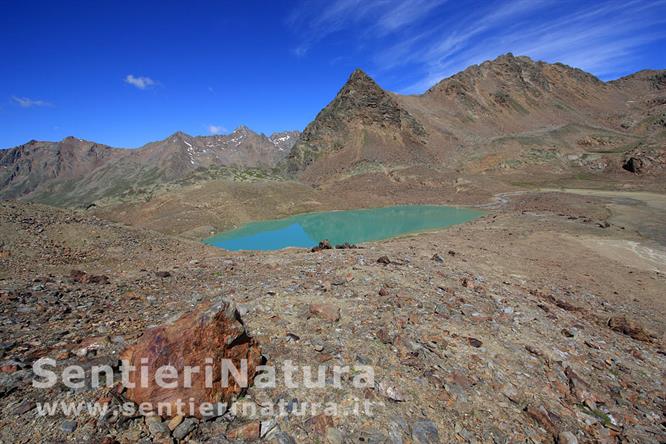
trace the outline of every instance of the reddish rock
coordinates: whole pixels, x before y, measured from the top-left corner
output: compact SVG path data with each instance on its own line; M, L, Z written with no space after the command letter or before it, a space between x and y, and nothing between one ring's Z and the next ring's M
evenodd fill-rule
M568 379L570 392L573 397L579 402L584 403L595 402L599 399L591 392L590 385L570 367L568 366L565 370L565 375Z
M470 388L475 383L471 379L462 373L457 371L455 371L450 374L448 379L453 382L466 389Z
M110 284L110 281L107 275L89 275L88 279L88 283L97 284L102 284L107 285L105 284Z
M74 269L70 273L70 278L75 282L85 284L109 284L110 282L108 276L102 275L90 275L83 271Z
M139 369L143 358L147 359L148 375L148 385L141 387L139 371L130 372L128 381L135 384L135 388L127 388L125 397L137 403L149 402L154 405L158 402L171 403L173 416L177 413L176 404L179 399L188 403L190 398L194 399L195 412L185 412L200 418L199 405L204 402L214 403L223 402L229 403L233 398L244 392L243 381L237 381L231 375L226 388L221 380L221 364L223 360L230 363L240 371L242 359L247 360L247 385L251 384L255 376L256 366L260 364L261 354L257 341L249 336L238 312L233 305L225 302L205 303L172 323L163 325L146 331L134 346L127 348L119 357ZM178 373L178 383L176 388L160 387L155 381L155 373L158 368L169 365L175 367ZM192 383L190 388L184 387L184 366L200 366L200 373L192 373ZM207 358L212 359L212 384L206 388L204 370Z
M95 401L101 405L110 405L113 400L114 399L110 396L101 396Z
M390 334L387 329L383 328L381 328L377 331L376 336L382 343L386 344L390 344L394 343L395 335Z
M313 417L308 421L310 424L316 436L324 436L328 428L331 428L335 426L333 419L330 415L320 414Z
M246 423L233 428L226 433L226 437L233 440L251 441L259 439L260 435L260 421L251 421L253 422Z
M339 321L340 317L340 309L330 304L310 304L309 309L310 314L314 315L320 318L330 322L335 322Z
M611 317L607 323L610 328L615 331L629 336L639 341L648 342L652 342L651 335L639 325L623 316L619 316L615 317Z
M558 436L559 431L553 420L556 420L556 418L542 406L537 407L533 405L529 405L525 410L527 414L531 417L553 436Z
M18 365L14 363L6 363L8 364L3 364L0 368L0 372L5 373L13 373L17 371L18 371Z
M70 277L73 281L81 283L83 282L83 280L87 274L83 271L79 270L71 270L70 275Z
M69 358L71 354L69 350L64 350L59 352L55 355L55 359L58 361L62 361L65 360Z

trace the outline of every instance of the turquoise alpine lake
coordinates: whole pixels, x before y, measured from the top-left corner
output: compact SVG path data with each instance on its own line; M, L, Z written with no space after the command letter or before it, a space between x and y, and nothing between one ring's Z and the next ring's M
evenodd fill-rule
M438 229L465 222L480 216L485 213L474 209L431 205L405 205L379 208L345 211L333 211L302 214L283 219L253 222L236 229L224 232L203 241L207 244L233 251L244 250L277 250L289 247L311 248L326 238L333 245L348 243L353 244L386 239L405 234Z

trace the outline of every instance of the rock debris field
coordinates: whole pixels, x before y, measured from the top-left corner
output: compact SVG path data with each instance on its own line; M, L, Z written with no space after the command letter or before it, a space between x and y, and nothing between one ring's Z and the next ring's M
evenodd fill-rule
M360 245L356 248L231 253L195 242L111 223L79 213L19 202L0 202L0 442L132 442L417 443L657 443L666 441L664 379L666 368L664 341L666 308L664 271L620 255L612 259L587 246L591 239L640 242L658 248L630 227L613 224L604 199L557 193L536 193L514 198L510 203L476 220L444 230ZM50 389L33 388L33 363L46 356L56 360L58 372L67 365L118 367L119 355L187 314L193 315L221 300L235 311L237 335L250 338L243 351L255 357L255 343L263 361L279 369L275 388L250 387L229 395L230 405L205 417L119 415L122 404L133 397L119 386L91 388L89 375L83 388L71 389L60 382ZM287 387L278 374L288 360L299 366L325 367L325 387ZM108 407L106 415L39 415L42 402L95 402ZM168 336L184 355L195 353L204 344L185 328L182 335ZM374 368L373 386L354 387L354 368L364 366ZM302 407L334 403L342 414L330 415ZM334 366L352 368L334 385ZM262 415L272 405L282 405L287 414ZM371 404L371 415L362 409Z

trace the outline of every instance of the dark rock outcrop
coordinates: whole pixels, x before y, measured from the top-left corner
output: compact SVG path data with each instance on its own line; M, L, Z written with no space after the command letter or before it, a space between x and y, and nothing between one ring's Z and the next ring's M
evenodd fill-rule
M666 150L652 149L643 149L639 148L626 153L622 168L632 173L641 174L657 172L666 168Z

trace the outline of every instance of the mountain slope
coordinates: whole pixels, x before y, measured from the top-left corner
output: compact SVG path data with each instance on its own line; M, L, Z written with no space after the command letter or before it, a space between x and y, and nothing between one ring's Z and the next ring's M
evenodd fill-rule
M72 137L68 137L59 142L39 142L34 140L13 149L0 151L0 195L5 198L13 198L28 194L36 189L41 185L52 180L75 180L81 178L91 171L110 161L122 157L124 150L116 149Z
M314 170L316 175L336 174L362 163L389 163L396 159L401 162L428 161L429 154L422 148L425 143L426 132L421 124L397 102L393 95L383 90L361 70L355 70L331 103L322 110L313 122L306 127L289 155L288 168L291 173L301 170Z
M153 142L134 150L117 149L69 137L60 142L32 142L13 149L0 151L0 198L26 198L57 205L85 206L99 199L137 192L165 183L184 178L198 171L222 167L253 168L271 169L283 161L298 137L298 132L282 132L268 136L254 132L244 125L229 134L212 136L190 136L179 131L161 141Z
M303 181L319 184L347 178L351 175L386 172L417 165L448 171L486 172L545 171L555 174L568 174L577 169L588 171L619 170L623 153L643 144L650 145L665 140L664 133L666 94L664 71L647 71L613 82L606 83L581 70L558 63L552 64L506 54L494 60L475 65L435 85L422 95L403 96L386 92L359 70L355 71L336 97L304 131L289 157L289 166Z
M286 171L307 184L322 185L348 181L339 189L394 195L396 191L447 186L458 190L470 190L460 183L482 184L485 189L499 189L487 183L533 183L535 179L574 177L610 177L625 181L629 174L660 174L666 170L661 161L666 143L666 71L647 70L607 83L581 70L557 63L550 64L508 54L465 70L439 82L422 95L404 96L385 91L361 70L354 71L333 99L300 134L296 131L262 135L242 126L228 135L192 136L179 132L135 150L121 150L69 137L60 142L32 142L0 153L0 198L24 198L51 204L81 206L122 196L148 198L174 182L194 183L224 178L238 179L240 169L261 169L249 181ZM650 164L649 168L626 167L625 163Z

